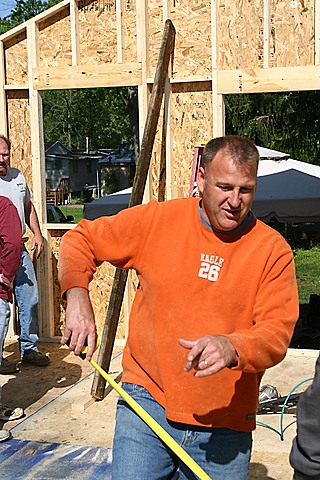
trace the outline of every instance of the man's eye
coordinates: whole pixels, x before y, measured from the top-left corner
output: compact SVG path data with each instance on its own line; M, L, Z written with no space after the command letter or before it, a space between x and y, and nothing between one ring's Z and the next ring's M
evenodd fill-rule
M242 194L243 193L252 193L253 191L253 189L248 187L249 188L243 188L240 190Z

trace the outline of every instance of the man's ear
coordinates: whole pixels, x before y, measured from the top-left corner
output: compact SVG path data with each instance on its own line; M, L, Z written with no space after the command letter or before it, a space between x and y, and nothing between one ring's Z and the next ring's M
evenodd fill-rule
M205 175L204 168L200 166L197 173L197 184L199 192L202 194L204 188L205 180Z

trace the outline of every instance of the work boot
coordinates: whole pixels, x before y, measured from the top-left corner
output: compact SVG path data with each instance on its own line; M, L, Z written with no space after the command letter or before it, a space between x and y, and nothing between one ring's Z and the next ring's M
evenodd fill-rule
M0 368L0 374L6 375L10 374L14 374L18 372L19 372L19 367L13 362L11 362L7 359L2 357Z
M47 355L43 355L41 352L32 350L26 350L23 355L22 358L22 363L28 363L37 366L45 366L49 365L50 361L49 357Z

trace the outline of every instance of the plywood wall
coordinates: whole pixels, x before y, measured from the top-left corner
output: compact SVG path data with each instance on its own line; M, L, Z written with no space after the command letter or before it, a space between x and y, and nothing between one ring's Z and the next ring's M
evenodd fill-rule
M222 69L255 68L263 65L263 1L259 0L234 2L229 0L219 1L218 18L218 22L220 27L218 33L219 47L219 67Z
M270 66L301 66L312 65L314 62L314 25L315 19L314 0L278 1L271 2L270 21L270 35L272 39L270 50L271 59Z
M174 194L174 198L184 197L188 195L189 191L194 150L195 145L199 144L206 143L212 138L213 118L211 98L211 91L206 89L206 84L201 84L197 90L189 91L190 85L185 85L185 89L174 90L173 94L172 115L171 119L172 125L173 152Z
M21 170L24 174L31 190L33 189L33 185L31 153L31 145L30 140L31 136L30 117L30 108L28 91L9 91L7 95L7 109L9 133L9 137L11 141L11 165Z
M69 11L67 9L54 16L47 21L41 22L39 30L39 67L60 66L72 65L71 36Z
M13 86L28 85L28 65L27 44L25 31L14 37L14 41L8 41L5 46L4 56L5 58L5 81L7 85Z

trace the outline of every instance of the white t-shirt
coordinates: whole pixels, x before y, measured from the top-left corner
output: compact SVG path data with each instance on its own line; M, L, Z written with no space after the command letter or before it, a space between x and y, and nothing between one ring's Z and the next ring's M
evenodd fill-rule
M25 212L25 206L29 204L31 199L31 192L27 184L24 176L21 171L16 168L8 167L6 176L0 176L0 195L4 196L10 199L17 209L19 214L22 226L22 235L26 232Z

